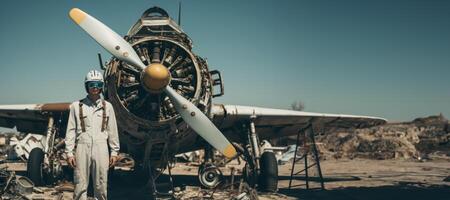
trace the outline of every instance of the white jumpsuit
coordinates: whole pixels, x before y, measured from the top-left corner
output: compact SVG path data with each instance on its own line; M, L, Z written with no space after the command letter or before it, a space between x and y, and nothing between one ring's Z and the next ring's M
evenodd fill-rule
M83 200L87 199L87 189L89 182L89 176L91 173L93 181L95 198L102 200L107 200L107 183L109 163L108 144L111 150L111 156L117 156L120 147L119 142L116 119L113 107L109 102L105 101L106 125L106 129L102 133L103 108L102 99L99 99L94 103L87 97L81 100L85 127L85 132L82 131L79 112L79 101L73 102L70 106L70 111L67 128L65 141L66 145L66 153L68 157L75 156L76 164L74 171L74 185L75 183L74 199L79 199ZM73 153L76 144L76 149Z

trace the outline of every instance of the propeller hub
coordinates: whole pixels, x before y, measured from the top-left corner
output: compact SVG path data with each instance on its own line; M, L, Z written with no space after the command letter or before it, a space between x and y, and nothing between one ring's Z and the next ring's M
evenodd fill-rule
M159 93L163 91L165 87L169 84L171 78L169 70L163 65L158 63L152 63L152 64L145 68L142 75L142 80L144 88L151 93Z

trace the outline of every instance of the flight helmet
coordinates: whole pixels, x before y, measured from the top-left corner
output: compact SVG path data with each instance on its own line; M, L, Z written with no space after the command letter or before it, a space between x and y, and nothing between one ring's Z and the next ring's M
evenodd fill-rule
M102 89L103 89L104 82L102 73L96 70L92 70L88 72L85 78L85 82L84 80L86 92L88 92L90 87L96 87Z

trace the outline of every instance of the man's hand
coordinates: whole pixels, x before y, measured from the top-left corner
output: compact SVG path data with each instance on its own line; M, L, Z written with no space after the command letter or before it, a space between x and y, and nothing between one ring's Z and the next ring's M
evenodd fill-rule
M118 159L118 156L111 156L110 159L109 166L110 168L114 166L116 163Z
M76 168L76 163L75 158L73 155L72 157L68 157L67 160L68 165L73 168Z

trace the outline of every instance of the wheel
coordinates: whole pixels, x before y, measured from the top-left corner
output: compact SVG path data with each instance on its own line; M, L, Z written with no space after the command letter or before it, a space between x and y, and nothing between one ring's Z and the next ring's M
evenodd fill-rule
M222 181L222 173L219 168L211 164L207 164L199 170L199 180L201 184L205 187L210 189L214 188L219 185Z
M260 191L271 192L276 192L277 190L278 178L278 167L276 158L274 153L272 152L264 152L261 157L260 160L260 173L258 179L258 187Z
M40 148L35 148L30 152L29 157L27 163L27 176L35 185L36 186L40 186L44 185L43 167L44 153L42 149Z

